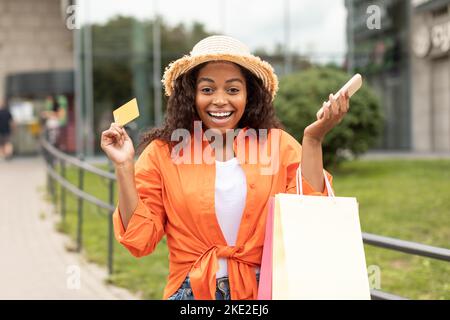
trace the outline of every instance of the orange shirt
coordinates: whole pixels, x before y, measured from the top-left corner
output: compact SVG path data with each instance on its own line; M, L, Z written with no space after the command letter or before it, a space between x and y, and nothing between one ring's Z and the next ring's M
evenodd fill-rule
M166 299L176 292L185 279L189 275L194 297L198 299L215 299L216 283L216 273L219 267L218 258L227 258L231 299L257 299L257 285L255 267L260 266L261 260L269 198L278 193L296 193L296 171L301 160L301 146L292 136L280 129L270 129L267 141L278 141L266 153L279 160L271 175L261 169L268 164L258 158L258 162L251 161L249 154L257 149L262 150L261 143L253 143L256 139L246 136L244 128L234 140L233 148L247 179L247 197L235 247L228 246L216 218L214 198L215 192L215 162L196 164L176 163L172 160L168 145L160 140L156 140L149 144L139 157L135 165L135 178L139 199L138 203L125 232L120 216L118 206L113 216L115 235L118 241L123 245L137 258L150 254L165 234L169 251L169 275L163 298ZM322 192L316 192L306 180L302 178L304 194L311 195L327 195L326 186ZM210 146L208 141L203 141L199 143L203 151ZM190 142L192 151L197 138L193 137ZM244 141L243 147L238 147L237 140ZM330 182L332 177L327 173Z

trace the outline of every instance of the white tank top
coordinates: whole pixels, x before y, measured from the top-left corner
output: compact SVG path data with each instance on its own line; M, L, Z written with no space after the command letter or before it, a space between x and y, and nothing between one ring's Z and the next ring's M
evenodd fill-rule
M221 228L223 234L227 242L228 246L235 246L243 212L244 211L247 191L246 178L245 174L235 157L227 161L216 161L215 197L215 210L218 222ZM227 258L219 258L219 269L216 274L216 278L228 276L227 265Z

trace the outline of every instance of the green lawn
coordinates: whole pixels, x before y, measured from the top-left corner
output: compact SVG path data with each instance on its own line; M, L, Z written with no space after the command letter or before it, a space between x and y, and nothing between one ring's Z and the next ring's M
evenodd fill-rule
M334 172L334 186L336 193L340 196L353 196L357 198L360 206L360 218L363 231L367 232L446 248L450 248L450 160L425 160L421 161L399 160L391 161L357 161L344 164L338 171ZM413 299L450 299L450 264L442 261L410 255L366 245L365 248L367 265L378 265L381 271L381 290L390 292Z
M338 196L355 196L360 204L360 217L363 231L376 234L443 247L450 247L450 160L426 160L422 161L402 160L391 161L355 161L346 163L338 170L331 170L334 177L334 188ZM414 299L450 299L450 263L401 253L365 245L367 266L373 265L378 266L381 272L381 290ZM168 272L168 254L165 237L152 255L137 260L114 240L114 273L109 280L114 284L128 288L140 294L144 299L161 299ZM108 219L105 212L85 202L83 234L85 254L89 260L103 265L107 264ZM88 173L85 178L86 190L103 200L108 201L108 182ZM65 226L60 226L75 239L77 222L76 207L77 203L75 197L67 196L68 211ZM77 184L77 170L68 168L68 178Z

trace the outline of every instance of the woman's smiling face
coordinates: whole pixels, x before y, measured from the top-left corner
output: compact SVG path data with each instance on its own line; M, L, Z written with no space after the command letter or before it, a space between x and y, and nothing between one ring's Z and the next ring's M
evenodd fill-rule
M202 122L207 128L220 130L222 134L225 134L227 129L235 129L244 112L247 99L246 80L239 67L235 63L218 61L219 62L210 62L200 69L196 81L196 94L195 103L197 112Z

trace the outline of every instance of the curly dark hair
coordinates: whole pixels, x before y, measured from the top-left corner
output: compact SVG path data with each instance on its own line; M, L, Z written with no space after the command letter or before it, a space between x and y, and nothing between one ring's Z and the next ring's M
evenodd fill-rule
M173 94L168 98L167 109L163 125L157 128L153 128L147 131L142 134L137 149L138 154L142 152L153 140L158 139L168 143L170 148L177 144L177 141L171 141L171 136L174 130L183 128L193 132L195 121L200 119L195 106L197 76L201 68L205 66L208 62L206 62L197 66L188 72L182 75L175 80ZM263 85L262 80L245 68L236 64L241 70L246 80L247 96L247 100L244 112L238 124L238 128L242 128L247 127L255 129L262 129L283 128L282 124L276 116L272 101L272 97L268 90Z

